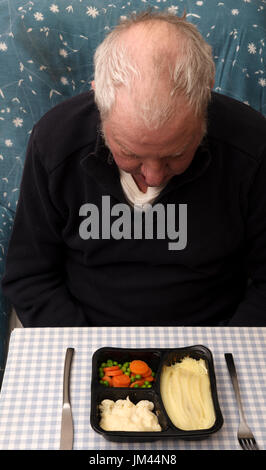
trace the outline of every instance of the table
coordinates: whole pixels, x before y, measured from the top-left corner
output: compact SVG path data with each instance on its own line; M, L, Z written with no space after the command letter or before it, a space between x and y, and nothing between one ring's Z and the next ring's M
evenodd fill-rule
M238 413L231 383L224 358L224 352L233 352L239 378L244 409L249 424L261 449L266 450L266 429L265 425L266 409L266 328L226 327L141 327L137 328L121 327L107 327L91 328L42 328L14 329L11 335L8 357L0 397L0 449L5 450L55 450L59 450L62 401L63 371L66 347L75 347L75 353L72 364L71 381L71 397L75 431L74 449L81 450L160 450L240 450L236 435L238 424ZM105 346L139 348L168 347L175 348L194 344L203 344L212 351L216 375L219 402L224 419L224 425L218 432L201 441L167 440L160 440L150 443L118 443L107 441L90 427L91 358L96 349Z

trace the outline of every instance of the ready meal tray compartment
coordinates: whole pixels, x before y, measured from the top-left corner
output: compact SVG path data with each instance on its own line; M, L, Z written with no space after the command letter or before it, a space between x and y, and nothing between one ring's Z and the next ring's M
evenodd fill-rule
M218 400L215 373L212 355L211 351L203 345L195 345L191 346L178 348L124 348L104 347L97 350L94 354L92 360L91 403L91 426L98 433L102 434L105 439L118 442L141 442L158 440L168 438L197 439L205 438L219 430L223 424L223 419ZM210 381L212 398L216 417L214 425L210 428L201 430L185 431L174 426L165 410L160 393L160 376L163 366L182 360L186 355L195 359L204 359L207 366ZM99 405L103 399L110 399L115 401L119 399L126 399L127 395L134 404L141 400L148 400L154 403L154 412L157 416L162 429L162 431L149 432L124 431L105 431L99 425L100 418ZM101 363L107 361L107 359L112 359L120 363L137 359L141 359L147 362L152 369L156 374L156 379L151 388L147 389L139 388L139 389L123 387L106 387L99 383L98 371Z

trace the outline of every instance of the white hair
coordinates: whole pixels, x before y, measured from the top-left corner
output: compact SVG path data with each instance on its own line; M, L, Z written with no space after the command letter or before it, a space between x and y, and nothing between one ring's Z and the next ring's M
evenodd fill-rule
M195 26L186 21L185 15L181 17L165 12L148 12L134 14L129 18L124 20L110 32L96 50L94 57L94 64L95 100L100 112L102 120L106 119L112 110L115 103L117 90L122 86L130 92L130 97L134 99L134 103L137 119L142 119L148 127L158 127L164 123L177 112L177 100L180 96L185 98L187 103L191 105L196 115L205 116L215 76L215 68L210 45L205 41ZM170 47L169 41L152 47L151 57L146 68L144 63L139 66L137 56L132 49L128 46L123 33L138 24L145 24L149 26L157 26L159 22L164 22L170 33L176 33L171 35ZM145 51L146 43L142 43Z

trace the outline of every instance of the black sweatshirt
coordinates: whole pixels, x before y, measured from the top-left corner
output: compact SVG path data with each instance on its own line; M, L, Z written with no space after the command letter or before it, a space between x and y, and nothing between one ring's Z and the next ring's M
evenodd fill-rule
M180 325L266 325L266 126L264 117L244 104L218 94L213 93L208 113L208 131L189 168L181 175L173 177L153 204L175 207L177 227L180 204L185 204L187 209L187 241L183 249L169 250L169 239L154 235L152 239L134 237L108 238L101 225L101 211L103 200L109 201L111 209L127 203L121 187L118 169L101 137L99 113L94 102L94 92L88 92L67 100L46 113L35 126L29 142L13 231L9 245L5 273L2 284L4 294L11 300L23 325L31 326ZM99 236L92 234L92 218L88 221L92 204L99 212ZM118 219L118 213L106 221L111 224ZM88 238L83 237L81 227L87 227Z

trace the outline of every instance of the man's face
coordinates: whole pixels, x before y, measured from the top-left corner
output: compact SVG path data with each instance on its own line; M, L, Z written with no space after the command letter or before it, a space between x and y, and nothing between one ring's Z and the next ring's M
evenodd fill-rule
M115 110L103 124L103 129L106 141L109 148L118 167L132 175L140 190L146 192L148 186L160 186L166 184L174 175L178 175L182 173L188 168L203 137L203 121L195 117L191 110L184 106L177 117L173 119L162 127L156 130L150 130L136 122L130 109L122 108L116 106Z

